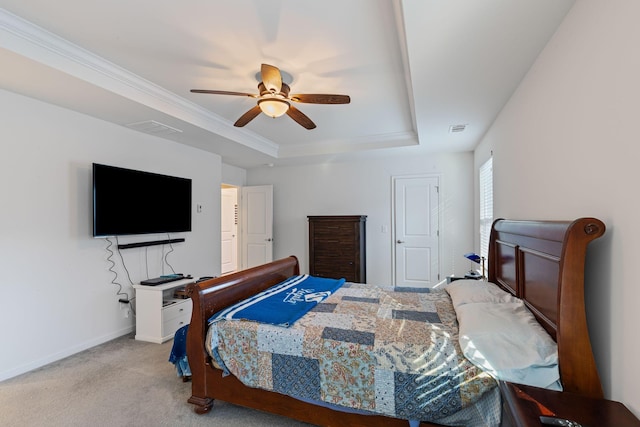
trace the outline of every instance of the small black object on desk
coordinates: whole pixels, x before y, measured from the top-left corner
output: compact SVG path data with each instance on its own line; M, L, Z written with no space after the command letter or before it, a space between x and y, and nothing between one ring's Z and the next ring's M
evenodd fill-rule
M141 285L150 286L154 286L172 282L175 281L184 279L185 278L181 275L169 275L165 276L162 276L150 279L144 280L140 282Z

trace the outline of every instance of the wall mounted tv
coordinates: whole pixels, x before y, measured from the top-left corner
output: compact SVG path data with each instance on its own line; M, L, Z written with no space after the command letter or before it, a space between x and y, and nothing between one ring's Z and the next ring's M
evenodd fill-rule
M158 233L170 233L191 231L192 183L191 179L170 176L93 163L93 236L98 237Z

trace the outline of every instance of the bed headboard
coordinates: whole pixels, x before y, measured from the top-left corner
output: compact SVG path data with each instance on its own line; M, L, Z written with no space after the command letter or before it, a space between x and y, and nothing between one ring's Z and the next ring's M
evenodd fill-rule
M564 390L602 399L603 393L592 350L588 332L584 298L584 267L588 243L604 234L605 226L600 220L593 218L581 218L574 221L518 221L498 219L493 223L489 247L488 279L523 300L541 324L556 341L558 345L560 375Z

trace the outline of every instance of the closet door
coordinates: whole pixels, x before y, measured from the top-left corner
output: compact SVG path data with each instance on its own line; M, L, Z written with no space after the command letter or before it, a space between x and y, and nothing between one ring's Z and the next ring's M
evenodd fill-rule
M365 232L366 216L359 215L355 216L309 216L309 262L310 274L318 277L344 278L348 281L362 283L366 282L366 237Z

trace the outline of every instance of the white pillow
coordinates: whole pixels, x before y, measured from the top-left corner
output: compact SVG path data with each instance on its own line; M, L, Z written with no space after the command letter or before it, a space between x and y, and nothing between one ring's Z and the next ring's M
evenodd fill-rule
M521 301L514 303L478 303L461 305L457 310L459 326L459 343L466 358L497 379L539 387L556 389L560 388L559 377L557 345L544 329L538 324L535 318Z
M505 291L493 283L481 280L457 280L444 287L449 294L452 300L453 305L455 309L462 305L472 303L486 303L491 302L496 303L511 302L515 302L519 301L516 297Z

